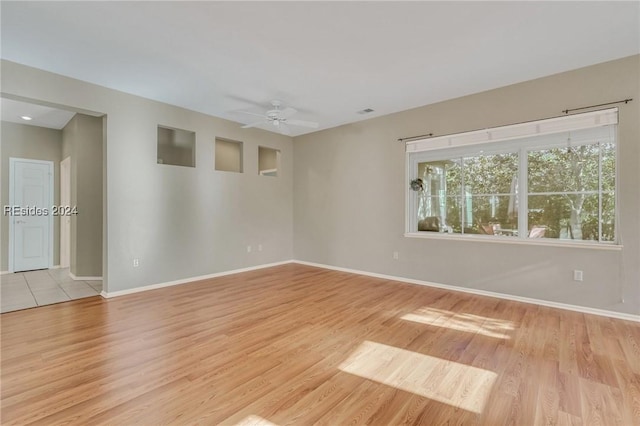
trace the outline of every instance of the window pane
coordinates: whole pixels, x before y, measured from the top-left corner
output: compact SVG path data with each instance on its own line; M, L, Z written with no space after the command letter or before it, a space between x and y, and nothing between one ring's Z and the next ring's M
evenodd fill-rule
M418 231L444 232L461 233L461 224L460 219L461 205L459 196L440 197L436 196L430 197L421 192L418 198Z
M588 191L598 190L599 158L599 146L595 144L572 147L533 151L528 153L528 185L530 193L557 192Z
M465 189L472 194L507 194L515 192L516 181L518 172L518 157L517 153L507 153L509 154L489 155L483 155L464 158L464 177Z
M598 240L598 195L570 194L563 195L529 195L528 202L529 237L534 238L549 238L583 240Z
M615 241L615 193L602 193L602 231L600 241Z
M611 143L601 143L602 157L602 191L615 191L615 166L616 160L615 145Z
M423 191L418 192L418 208L417 215L419 231L442 232L461 232L460 211L460 197L461 179L460 160L446 160L418 163L418 177L423 180L424 187Z
M448 160L418 163L418 177L422 179L425 185L425 192L427 196L460 195L461 181L460 160L459 159Z
M446 232L457 233L462 233L461 219L462 207L461 196L452 196L447 198L447 216L445 220Z
M471 210L474 220L466 219L467 228L471 228L480 234L491 235L518 236L518 221L517 204L515 194L500 196L495 195L487 196L474 196L466 198L467 206L467 210ZM464 233L471 233L470 229L466 229Z

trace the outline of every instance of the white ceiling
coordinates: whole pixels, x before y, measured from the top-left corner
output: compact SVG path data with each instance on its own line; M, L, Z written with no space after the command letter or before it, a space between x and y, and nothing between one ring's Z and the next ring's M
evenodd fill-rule
M50 128L59 130L65 127L68 122L75 114L74 112L14 100L5 98L0 98L1 119L4 121L28 125ZM24 116L33 118L29 121L20 118Z
M294 118L320 122L322 129L386 114L640 53L640 2L213 2L1 2L1 58L247 124L255 118L236 111L263 112L273 98L300 110ZM316 130L292 128L293 136ZM376 112L361 116L356 112L367 107Z

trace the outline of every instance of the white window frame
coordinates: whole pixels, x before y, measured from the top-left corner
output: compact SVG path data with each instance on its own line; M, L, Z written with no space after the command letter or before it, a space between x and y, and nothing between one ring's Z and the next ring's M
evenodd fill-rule
M619 249L623 247L618 244L619 229L618 214L619 210L618 195L618 150L617 133L613 138L616 148L615 212L614 241L573 240L549 238L530 238L522 233L517 237L504 237L473 234L452 234L437 232L417 232L417 194L409 188L408 182L418 176L418 164L424 162L447 160L481 154L486 155L512 153L517 153L519 160L518 176L519 186L518 230L527 230L528 215L521 212L528 212L528 152L533 151L567 146L566 132L602 127L604 131L617 131L618 115L618 107L608 109L475 131L410 141L406 143L406 200L405 237L474 241L518 244L564 246L604 249ZM589 144L589 140L574 140L570 146L577 146ZM530 139L548 135L537 143ZM598 193L601 198L602 190L598 187ZM558 135L557 141L553 135Z

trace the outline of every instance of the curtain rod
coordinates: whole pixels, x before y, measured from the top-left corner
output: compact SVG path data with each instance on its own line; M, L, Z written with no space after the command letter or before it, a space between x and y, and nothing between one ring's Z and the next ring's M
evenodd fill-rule
M568 109L561 111L565 114L568 114L569 112L574 111L605 106L617 104L622 103L626 104L634 99L632 98L627 98L627 99L611 102L600 104L583 107ZM427 134L408 137L402 138L397 139L398 142L403 142L415 139L418 139L428 137L434 137L433 133L429 133ZM518 123L512 123L515 124L522 124L539 120L531 120L527 121ZM481 130L480 128L476 130Z
M429 134L413 136L410 137L400 138L397 139L398 142L404 142L408 140L415 139L417 139L427 137L432 137L433 135L433 133L429 133Z
M627 98L627 99L616 101L605 103L594 105L576 108L570 109L566 109L562 111L563 113L567 114L572 111L575 111L587 109L604 106L612 105L622 103L626 104L634 99L631 98Z

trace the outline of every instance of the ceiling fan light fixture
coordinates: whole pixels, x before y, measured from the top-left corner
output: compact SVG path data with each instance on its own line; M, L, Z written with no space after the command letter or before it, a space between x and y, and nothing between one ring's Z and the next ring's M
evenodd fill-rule
M241 127L246 129L262 125L267 125L272 124L281 133L290 135L288 125L317 129L319 127L319 123L315 122L295 119L290 118L297 113L296 109L291 107L281 108L283 102L275 100L270 103L274 107L263 114L257 114L253 112L245 111L238 111L238 112L254 116L263 117L263 120L243 125Z

